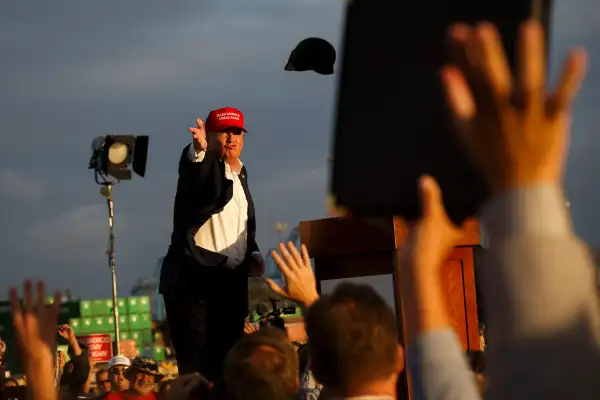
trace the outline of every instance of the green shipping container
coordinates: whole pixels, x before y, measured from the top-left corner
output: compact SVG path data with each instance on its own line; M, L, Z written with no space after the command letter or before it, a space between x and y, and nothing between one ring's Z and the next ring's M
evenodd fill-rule
M105 299L103 300L104 304L103 308L98 310L98 312L101 312L105 313L101 315L113 315L113 303L112 299L108 298L110 299ZM119 315L127 315L128 313L127 300L120 297L117 301Z
M119 298L118 301L118 310L120 315L125 315L129 314L127 300L123 298Z
M139 307L139 313L144 314L151 314L151 309L150 298L147 296L142 296L140 297L139 298L139 304L138 309Z
M114 319L111 317L93 317L92 329L93 333L109 333L114 331L114 322L113 324Z
M159 361L164 361L166 358L165 350L164 346L160 345L156 345L152 347L154 348L153 356L154 360Z
M137 314L130 314L129 317L129 328L133 331L135 331L143 329L143 325L141 315Z
M141 320L140 325L141 325L141 329L152 329L152 315L148 313L144 314L141 314L140 316Z
M150 313L151 309L150 308L150 298L147 296L136 296L127 298L128 306L128 310L129 314L137 314Z
M89 317L93 316L93 310L92 301L88 300L82 300L80 303L80 313L82 317Z
M154 344L152 330L148 329L143 329L145 330L136 331L132 331L132 335L133 333L138 339L139 337L139 343L141 343L141 346L148 346Z
M94 332L93 331L93 319L91 318L82 318L81 321L81 331L85 336L85 334L96 333Z
M73 318L68 321L68 322L77 337L78 336L84 334L83 328L82 326L82 322L80 318Z
M132 331L131 334L131 339L136 341L136 346L138 349L142 348L143 342L143 338L140 332L141 331Z
M112 308L112 299L94 299L96 300L91 300L92 316L108 316L113 313Z
M128 317L126 316L119 316L119 328L120 332L128 331L129 329L129 324ZM111 317L107 317L107 323L111 326L110 331L110 332L114 332L114 319L111 315Z

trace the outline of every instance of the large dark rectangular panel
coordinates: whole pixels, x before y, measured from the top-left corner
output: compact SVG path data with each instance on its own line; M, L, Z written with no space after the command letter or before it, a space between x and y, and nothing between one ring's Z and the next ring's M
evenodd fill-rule
M474 215L487 195L487 189L463 152L452 131L438 74L440 68L446 60L446 31L451 24L458 21L470 23L487 20L499 25L507 51L513 64L514 47L518 24L533 15L548 25L550 7L549 0L432 0L426 1L370 0L355 0L348 3L344 42L342 74L338 94L338 110L334 144L334 161L332 191L338 202L356 215L369 216L399 215L412 220L419 215L417 189L417 178L424 173L431 174L440 182L446 206L452 218L457 221Z

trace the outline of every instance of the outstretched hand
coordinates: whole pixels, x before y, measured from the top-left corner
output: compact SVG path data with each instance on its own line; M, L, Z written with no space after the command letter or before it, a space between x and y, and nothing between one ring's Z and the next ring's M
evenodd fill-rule
M41 352L47 352L53 355L56 342L56 332L58 316L61 302L61 296L60 292L56 292L54 296L54 302L49 307L45 303L46 296L45 285L42 281L37 283L37 300L35 305L31 281L26 281L24 285L24 294L25 308L22 307L15 287L10 289L9 295L13 317L13 323L16 335L17 342L22 353L22 357L27 360L34 360L39 356Z
M422 213L421 219L410 229L408 240L400 250L400 254L417 273L432 277L438 275L441 267L451 251L460 240L464 234L463 230L452 223L444 208L441 189L435 179L430 176L422 176L419 181L419 190Z
M518 37L516 79L512 76L497 28L489 23L481 23L474 28L461 24L454 25L449 32L451 46L452 64L444 67L441 72L447 99L458 133L473 161L479 168L494 194L525 185L540 183L561 183L568 143L571 107L586 73L587 57L583 49L573 50L568 57L556 87L548 94L546 89L547 61L544 29L540 22L532 20L523 24Z
M71 326L67 324L64 324L57 327L57 333L64 339L68 341L72 340L75 336L74 332Z
M45 305L46 294L44 282L37 282L37 300L34 305L34 296L32 292L32 284L29 280L24 283L24 308L22 307L16 288L9 289L9 296L13 318L13 324L16 338L21 355L21 360L28 378L32 398L43 400L57 400L57 392L54 386L54 378L53 373L56 360L55 355L57 321L61 303L61 292L55 292L53 304L49 306Z
M273 249L272 256L285 281L285 289L281 288L277 283L270 279L265 280L269 287L277 294L281 296L300 303L307 307L313 304L319 297L316 286L316 282L311 263L309 254L306 246L301 245L301 256L292 242L288 242L287 247L282 243L279 244L280 255Z
M410 228L408 239L404 246L399 250L396 267L399 273L395 274L396 286L402 294L402 304L396 304L404 309L408 335L412 336L438 329L444 329L450 327L450 320L446 310L447 302L443 285L442 268L451 251L462 238L463 230L451 222L444 208L441 191L435 179L429 176L424 176L419 181L419 189L423 214L416 224Z

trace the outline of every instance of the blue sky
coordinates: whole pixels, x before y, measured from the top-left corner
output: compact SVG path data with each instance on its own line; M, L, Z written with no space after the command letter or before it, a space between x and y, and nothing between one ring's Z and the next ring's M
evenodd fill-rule
M215 108L233 104L245 113L249 132L243 158L246 165L259 219L259 243L265 250L277 240L273 227L278 220L293 226L297 221L324 217L329 145L336 81L334 77L282 71L290 51L301 38L318 35L338 45L344 1L336 0L237 0L169 2L163 0L93 1L68 0L42 1L5 1L0 8L0 216L0 275L3 286L20 283L25 277L44 278L52 288L70 288L73 293L87 298L110 295L110 275L106 265L107 211L87 165L92 138L110 133L151 135L147 177L123 183L114 189L116 212L116 243L119 286L123 293L140 277L151 275L168 246L178 157L190 138L186 128ZM590 75L575 111L571 154L566 184L578 233L597 246L600 242L595 233L600 223L600 188L596 187L600 141L595 130L600 126L599 99L600 70L594 64L600 57L600 2L592 0L558 0L556 6L552 49L553 59L561 58L572 45L586 45L593 59ZM387 277L375 284L384 287Z

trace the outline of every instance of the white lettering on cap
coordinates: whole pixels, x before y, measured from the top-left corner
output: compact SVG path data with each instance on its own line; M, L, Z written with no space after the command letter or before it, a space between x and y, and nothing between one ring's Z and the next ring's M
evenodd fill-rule
M240 120L241 118L240 114L234 113L224 113L220 114L217 114L218 121L219 120Z

